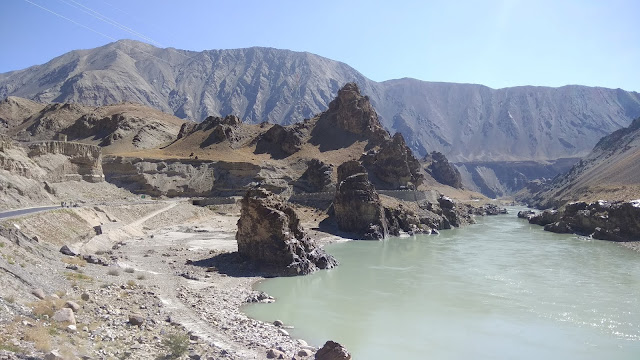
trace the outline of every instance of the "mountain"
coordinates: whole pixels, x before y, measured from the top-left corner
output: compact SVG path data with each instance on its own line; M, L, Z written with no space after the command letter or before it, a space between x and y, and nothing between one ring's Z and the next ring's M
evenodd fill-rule
M539 208L558 207L572 201L594 201L602 199L610 201L631 200L640 198L640 118L636 118L630 126L616 131L604 137L597 143L592 152L581 160L566 173L558 176L540 189L532 188L525 189L516 195L516 198Z
M169 48L161 49L141 42L122 40L95 49L72 51L41 65L0 75L0 97L18 96L41 102L72 102L90 105L102 105L128 101L141 103L183 118L200 122L208 116L223 116L234 114L247 123L269 122L285 125L295 123L324 111L341 86L349 82L356 82L362 92L368 96L384 127L392 133L401 132L409 146L420 156L436 150L458 165L470 162L552 161L561 158L576 158L586 155L601 137L629 124L633 118L640 116L640 94L621 90L571 85L557 88L527 86L501 89L493 89L480 85L426 82L408 78L378 82L370 80L348 65L309 53L267 48L254 48L195 52ZM482 184L466 184L482 189ZM500 184L507 192L511 187Z
M130 103L121 103L103 106L86 106L68 103L43 104L12 96L0 101L0 132L16 139L26 142L64 138L72 141L101 146L106 153L129 151L159 147L175 140L181 127L186 121L140 104Z

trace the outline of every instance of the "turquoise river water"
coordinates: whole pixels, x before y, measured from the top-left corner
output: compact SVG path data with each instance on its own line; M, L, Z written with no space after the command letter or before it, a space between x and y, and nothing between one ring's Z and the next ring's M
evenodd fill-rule
M257 288L277 298L276 303L251 305L243 309L249 316L266 321L280 320L295 327L289 331L292 336L306 339L311 345L320 346L329 339L341 342L356 359L640 359L640 254L613 243L545 232L541 228L516 218L517 209L510 209L510 214L478 219L478 224L443 232L439 235L393 238L383 241L355 241L333 244L325 248L341 262L337 268L299 277L269 279L259 284Z

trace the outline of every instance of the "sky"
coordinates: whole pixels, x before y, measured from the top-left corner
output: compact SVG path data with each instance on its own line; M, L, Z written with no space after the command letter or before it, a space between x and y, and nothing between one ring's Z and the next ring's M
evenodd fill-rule
M3 0L0 9L0 73L44 63L71 50L95 48L119 39L140 40L159 47L170 47L195 51L261 46L309 52L348 64L372 80L379 81L408 77L422 80L481 84L496 88L524 85L559 86L574 84L640 91L640 0L481 0L363 1L357 0L291 1L265 0L259 1L179 0Z

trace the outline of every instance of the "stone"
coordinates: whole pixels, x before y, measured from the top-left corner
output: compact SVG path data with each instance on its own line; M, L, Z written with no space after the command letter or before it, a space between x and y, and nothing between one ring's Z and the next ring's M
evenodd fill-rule
M77 251L72 249L69 245L63 245L59 250L62 254L70 256L74 256L78 255Z
M75 313L77 313L80 309L81 308L80 305L79 305L73 301L69 301L71 300L67 301L66 302L64 306L64 307L69 308Z
M301 339L297 339L296 341L299 345L305 347L303 346L308 346L308 344L305 340Z
M237 223L238 227L236 238L238 245L238 252L256 263L266 271L274 274L287 276L308 274L318 269L328 269L338 265L337 261L318 246L309 237L301 226L300 221L293 208L265 189L258 188L248 190L241 202L241 216Z
M280 320L275 320L273 323L273 325L279 327L281 327L285 324Z
M130 313L128 317L128 322L133 326L140 326L143 324L145 319L144 318L141 314L137 313Z
M295 124L291 126L284 127L278 124L274 124L272 127L260 136L256 144L256 153L270 153L275 158L283 158L293 154L302 149L303 135L301 132L301 124Z
M545 210L529 218L529 223L544 226L558 221L560 216L556 210Z
M76 321L73 310L69 308L63 308L56 311L53 316L53 320L60 323L68 323L74 325L76 324Z
M76 325L68 325L66 328L66 329L68 332L73 333L77 332L77 329Z
M39 288L37 289L33 289L31 293L39 299L45 299L46 296L43 290Z
M83 301L87 301L91 298L90 297L88 293L85 293L81 294L81 298Z
M308 357L312 355L314 353L311 350L307 349L300 349L297 354L302 357Z
M522 210L517 213L517 217L520 218L530 220L531 218L532 217L536 215L536 212L532 210Z
M329 340L316 352L315 357L316 360L347 360L351 359L351 354L340 344L336 342Z
M378 194L368 178L368 174L365 168L357 161L349 161L342 164L338 167L338 182L336 194L334 200L334 215L337 223L340 230L351 233L362 239L381 239L387 236L388 231L383 208Z
M278 331L278 333L285 336L289 336L289 333L285 330L281 328L279 328Z
M60 354L58 350L52 350L44 356L44 360L64 360L64 359Z
M279 350L275 349L272 348L267 351L267 358L272 359L285 359L285 353Z

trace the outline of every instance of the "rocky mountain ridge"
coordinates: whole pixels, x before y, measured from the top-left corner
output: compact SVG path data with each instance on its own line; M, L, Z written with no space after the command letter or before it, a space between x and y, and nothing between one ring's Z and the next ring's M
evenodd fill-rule
M616 131L604 137L597 143L592 152L577 163L567 172L556 177L551 181L539 187L535 186L525 189L516 195L516 199L527 203L532 206L541 208L560 207L570 202L579 201L596 201L602 199L612 201L632 200L637 198L640 193L640 143L640 118L636 118L630 126Z
M548 160L586 155L600 137L629 124L632 119L640 115L640 94L621 90L576 86L553 88L528 86L498 89L468 84L434 83L405 78L377 83L368 79L348 65L312 54L267 48L255 48L196 52L172 49L160 49L144 43L128 40L121 40L95 49L72 51L45 64L0 75L0 97L19 96L42 102L73 102L91 105L103 105L126 101L138 102L184 118L200 121L210 115L217 116L236 114L247 123L271 122L284 125L301 121L325 109L338 89L346 82L356 82L380 115L383 126L391 132L401 132L409 146L421 157L432 151L439 151L455 162L479 161Z

